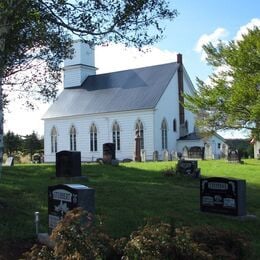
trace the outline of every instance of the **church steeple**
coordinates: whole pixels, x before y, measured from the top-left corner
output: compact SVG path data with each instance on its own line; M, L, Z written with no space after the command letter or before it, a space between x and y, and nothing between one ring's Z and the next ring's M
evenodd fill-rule
M94 48L91 47L79 40L78 40L73 43L74 53L72 59L67 59L64 61L63 74L63 80L64 88L76 87L80 86L87 77L87 76L96 74L95 59Z

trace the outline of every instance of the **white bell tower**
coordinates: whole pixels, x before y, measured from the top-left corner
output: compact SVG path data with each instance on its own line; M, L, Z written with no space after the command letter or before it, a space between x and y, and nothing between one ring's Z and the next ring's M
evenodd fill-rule
M93 48L89 46L85 43L79 40L73 42L74 53L72 59L68 59L64 60L63 75L63 82L64 88L79 87L83 82L89 75L95 75L96 73L95 61L94 46Z

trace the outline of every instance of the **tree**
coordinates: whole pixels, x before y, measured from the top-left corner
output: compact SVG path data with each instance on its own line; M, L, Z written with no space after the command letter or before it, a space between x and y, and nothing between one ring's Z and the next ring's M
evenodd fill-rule
M60 64L62 60L69 57L73 54L72 41L76 36L91 45L112 42L120 42L140 48L144 45L152 44L162 39L164 28L159 23L165 19L173 20L177 14L176 9L171 10L167 0L71 0L1 0L0 5L0 166L3 147L1 139L3 134L2 115L3 106L9 93L17 93L18 97L25 96L27 105L33 105L32 98L49 100L55 97L57 92L57 83L60 78Z
M22 141L20 136L10 131L8 131L4 136L4 143L5 151L8 157L14 154L14 152L18 152L21 147Z
M231 41L228 43L219 42L215 48L212 43L206 44L203 48L207 55L206 61L213 67L215 72L210 77L210 83L206 83L197 78L197 83L198 89L194 96L186 95L186 107L198 115L197 122L204 132L210 132L218 130L233 129L246 129L251 131L252 135L260 139L260 40L260 28L249 29L247 34L243 35L241 40L235 41Z
M23 142L23 152L25 152L25 154L30 154L31 160L34 153L39 152L41 150L43 150L43 143L41 139L39 138L35 132L31 133L33 134L27 135L25 136Z

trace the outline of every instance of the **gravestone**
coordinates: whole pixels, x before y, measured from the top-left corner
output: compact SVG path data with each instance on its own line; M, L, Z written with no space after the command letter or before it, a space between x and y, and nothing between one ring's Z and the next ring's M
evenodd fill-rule
M103 146L103 162L109 164L111 164L111 161L116 159L116 153L115 144L113 143L104 143Z
M202 147L196 146L192 146L188 151L188 157L190 158L197 159L201 159L202 157Z
M186 160L182 159L178 161L176 170L177 170L178 173L186 175L191 175L197 178L198 177L200 176L200 168L198 168L198 161L194 160Z
M238 216L242 216L246 215L246 180L237 180L224 178L214 177L213 178L201 179L200 182L200 209L204 212L208 212L224 214Z
M227 159L229 163L230 162L239 163L241 162L241 160L238 150L229 150Z
M14 157L9 157L6 159L5 166L13 166L14 164Z
M169 161L169 154L168 150L164 150L163 153L163 161Z
M146 162L146 153L144 149L141 149L141 160L142 162Z
M158 161L159 157L159 155L158 151L154 151L153 154L153 161Z
M61 151L56 153L56 177L77 177L81 176L81 153L77 151Z
M95 207L95 190L86 186L79 184L61 184L57 185L48 187L48 213L49 229L51 230L56 227L57 223L63 218L68 211L78 207L80 207L89 212L94 213Z
M187 158L188 158L188 152L189 150L187 146L186 145L183 149L182 157Z

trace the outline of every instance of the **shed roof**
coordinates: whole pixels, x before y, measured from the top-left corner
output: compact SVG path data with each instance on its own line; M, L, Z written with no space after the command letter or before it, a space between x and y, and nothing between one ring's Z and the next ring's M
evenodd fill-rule
M68 116L94 114L99 113L125 111L155 108L157 104L179 66L179 64L177 62L165 64L110 73L88 76L81 86L77 87L69 88L64 89L55 102L50 107L44 115L43 119Z

